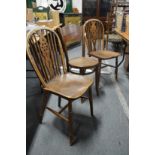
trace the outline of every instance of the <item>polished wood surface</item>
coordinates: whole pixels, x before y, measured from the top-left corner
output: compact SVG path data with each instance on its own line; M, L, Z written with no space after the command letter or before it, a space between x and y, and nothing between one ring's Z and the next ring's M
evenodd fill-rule
M85 77L81 75L76 75L69 73L67 73L67 68L64 53L61 42L57 33L49 28L40 27L35 29L34 29L27 34L27 55L40 81L42 86L45 98L47 98L47 95L47 94L51 93L52 94L58 95L59 98L64 98L68 100L68 102L61 110L57 111L47 106L47 100L48 99L45 100L46 103L43 103L40 110L40 122L42 122L42 120L45 108L51 112L56 116L68 123L69 129L70 146L71 145L75 142L75 141L72 124L73 123L72 114L72 103L75 99L82 98L85 92L88 91L88 95L90 106L90 110L92 117L93 115L93 103L91 89L91 85L93 84L93 80L87 77ZM68 117L65 117L65 116L61 114L67 107L68 109Z
M67 47L68 47L76 43L80 43L81 42L82 34L81 26L79 25L73 24L69 24L64 26L63 25L61 32L62 30L62 35L65 43Z
M129 36L128 32L122 32L117 29L115 29L115 32L121 36L125 41L129 42Z
M71 65L73 67L78 68L82 68L86 69L87 68L91 68L97 65L98 65L98 60L90 57L77 57L79 58L74 58L69 61L69 65Z
M65 98L72 99L76 99L82 96L92 84L93 82L93 80L83 76L79 75L71 74L72 73L68 73L54 78L53 80L49 81L47 85L44 89L59 95L63 96Z
M129 33L127 32L122 32L116 29L115 28L115 32L121 36L127 43L125 50L125 55L126 53L124 65L126 71L129 72Z

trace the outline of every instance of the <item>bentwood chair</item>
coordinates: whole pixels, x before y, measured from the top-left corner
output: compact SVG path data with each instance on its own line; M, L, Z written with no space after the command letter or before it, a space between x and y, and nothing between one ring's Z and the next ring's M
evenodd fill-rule
M63 50L60 39L59 38L56 32L53 31L48 28L39 27L29 32L27 36L27 55L40 81L45 95L50 93L59 96L64 99L68 100L68 103L59 111L58 112L53 109L49 107L48 107L45 102L42 106L40 115L41 121L42 122L43 115L45 108L47 109L61 119L68 123L69 128L69 132L70 144L71 145L74 143L75 139L73 133L73 129L72 125L73 121L72 116L72 104L74 100L84 97L83 95L87 90L89 93L88 97L90 105L91 116L93 116L93 104L91 88L93 81L92 79L79 75L72 74L67 72L65 59ZM68 117L65 117L62 113L67 107L68 109Z
M84 37L86 44L86 46L88 50L88 55L93 57L98 58L99 64L99 73L98 77L100 77L100 72L101 68L103 68L109 66L115 68L115 79L117 79L118 75L117 77L118 72L118 68L122 62L122 61L118 63L118 58L120 55L120 53L114 51L108 50L107 43L109 41L106 41L106 46L104 46L104 35L105 31L103 23L100 20L96 19L90 19L85 22L83 28ZM115 65L110 64L106 63L102 63L102 60L108 60L110 59L115 59Z
M67 62L67 67L68 71L74 74L86 75L91 74L95 72L95 79L96 91L98 97L99 94L99 82L98 78L99 80L98 73L98 63L99 65L98 59L86 56L77 57L75 58L69 59L67 50L66 45L63 38L62 32L62 28L58 28L57 31L58 34L62 43L62 44L65 54ZM79 70L79 72L76 72L73 70L74 68Z

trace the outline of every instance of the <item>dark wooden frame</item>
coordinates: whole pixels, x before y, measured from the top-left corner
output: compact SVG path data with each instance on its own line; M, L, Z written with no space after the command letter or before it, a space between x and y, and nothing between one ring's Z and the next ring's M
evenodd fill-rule
M82 23L83 23L88 20L92 18L95 18L101 20L103 23L104 24L106 20L107 17L105 16L101 16L100 11L101 0L96 0L96 15L92 16L84 16L83 14L83 18ZM83 13L85 8L84 7L85 0L82 0L82 13ZM111 6L111 10L113 7L114 6Z

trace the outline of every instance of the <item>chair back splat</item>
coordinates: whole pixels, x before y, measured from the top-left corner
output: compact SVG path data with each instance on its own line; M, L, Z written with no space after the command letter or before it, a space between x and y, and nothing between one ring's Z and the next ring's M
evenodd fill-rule
M88 56L89 54L89 52L99 50L104 50L104 26L100 20L96 19L89 19L91 20L87 20L84 25L83 28L84 37L85 43L87 47L88 51Z
M124 55L122 59L118 64L118 57L121 54L115 51L108 50L108 36L106 40L106 37L104 42L104 32L105 33L106 33L103 25L101 21L97 19L90 19L86 21L83 27L84 31L83 35L84 35L85 42L87 46L88 51L88 55L93 57L98 58L99 64L99 71L100 69L109 66L115 68L115 76L117 80L117 78L118 66L123 62L124 58ZM114 59L115 57L115 65L108 64L104 63L102 63L102 60L105 60ZM98 76L100 76L100 70L99 72ZM105 47L104 49L104 44L105 42Z
M55 77L62 74L66 73L66 64L63 49L59 38L57 34L53 31L47 28L41 28L43 29L38 28L40 29L35 29L28 34L27 37L27 54L33 67L37 74L43 86L44 87L45 87L47 83Z

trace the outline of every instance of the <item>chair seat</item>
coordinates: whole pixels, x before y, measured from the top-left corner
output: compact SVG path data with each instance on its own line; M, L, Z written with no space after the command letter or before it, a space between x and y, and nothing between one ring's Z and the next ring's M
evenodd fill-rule
M100 50L98 51L94 51L90 52L90 55L100 59L108 59L115 58L121 55L120 54L120 53L112 51L104 50Z
M98 60L95 59L90 57L80 57L78 58L74 58L69 61L69 65L76 68L91 68L97 65L98 65Z
M108 41L111 42L122 42L122 37L120 35L116 34L109 34L109 35ZM106 38L107 40L106 36L107 38L106 34L104 37L106 41Z
M65 98L70 99L76 99L82 96L93 83L93 80L87 77L81 76L82 75L77 75L69 73L55 77L52 81L50 81L44 89L48 91L53 92L55 94L60 95Z

